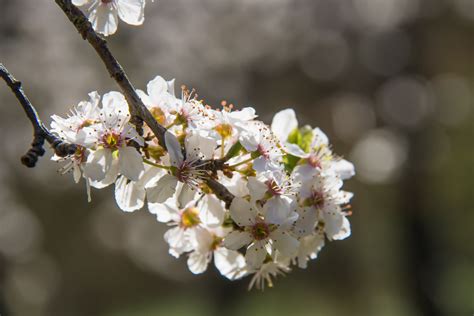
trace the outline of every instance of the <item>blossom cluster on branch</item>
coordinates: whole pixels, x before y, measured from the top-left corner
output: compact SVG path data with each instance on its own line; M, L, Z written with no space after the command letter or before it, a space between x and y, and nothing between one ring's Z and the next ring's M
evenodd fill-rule
M251 275L250 287L263 288L265 284L272 286L273 277L288 272L293 267L306 268L308 261L316 258L326 241L342 240L350 236L351 193L342 190L343 181L353 176L355 172L352 164L333 153L327 137L319 128L298 125L294 110L288 109L276 113L270 126L258 120L254 108L248 107L236 111L224 101L221 109L211 108L192 91L184 87L176 94L173 80L167 81L159 76L148 82L146 91L136 90L98 32L108 36L116 31L118 17L130 24L142 24L145 0L54 0L78 31L93 47L123 92L109 92L101 96L95 90L64 117L53 115L50 131L45 127L18 82L0 63L0 74L18 98L33 126L34 142L23 163L31 168L44 153L43 144L46 139L56 152L52 159L62 163L61 173L72 173L75 182L84 181L91 201L91 188L101 189L114 184L116 204L125 212L133 212L146 206L158 221L169 226L164 237L169 246L169 253L175 257L186 256L189 270L195 274L204 273L212 261L223 277L234 280ZM81 5L87 16L74 5Z
M287 109L275 114L271 127L256 119L255 109L248 107L237 111L223 103L222 109L216 110L200 101L194 92L183 88L179 96L175 95L174 83L158 76L147 84L147 91L136 91L159 124L167 127L165 146L161 146L152 132L146 128L142 137L130 122L130 115L125 97L120 92L110 92L100 97L97 92L90 93L88 100L80 102L67 117L53 116L51 131L66 142L78 145L75 155L52 158L66 163L61 170L66 173L71 170L76 182L84 178L88 188L102 188L115 184L115 200L122 211L133 212L147 204L148 209L159 221L170 226L164 237L169 246L169 253L176 257L186 254L189 269L194 273L203 273L212 260L222 275L232 280L254 273L251 284L262 288L266 280L271 285L271 276L288 271L293 264L305 269L308 260L316 258L326 240L340 240L350 235L349 221L351 193L341 190L343 182L354 174L353 164L333 154L326 135L319 129L307 126L299 127L293 109ZM208 184L210 178L224 185L234 197L228 203L219 199Z

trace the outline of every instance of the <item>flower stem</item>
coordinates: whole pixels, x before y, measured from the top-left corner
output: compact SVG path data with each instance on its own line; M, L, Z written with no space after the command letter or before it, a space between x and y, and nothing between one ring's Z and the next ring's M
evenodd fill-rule
M167 170L171 170L171 167L167 166L162 166L164 165L157 164L144 158L143 157L143 162L149 165L159 168Z
M252 157L249 158L238 163L234 165L228 167L230 168L234 168L247 163L251 162L251 161L255 159Z

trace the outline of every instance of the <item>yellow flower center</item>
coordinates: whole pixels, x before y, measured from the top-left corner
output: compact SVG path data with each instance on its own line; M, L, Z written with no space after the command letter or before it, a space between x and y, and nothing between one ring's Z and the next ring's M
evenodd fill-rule
M196 226L201 222L199 218L199 211L198 209L194 207L189 207L191 208L187 208L182 212L181 217L181 226L185 228L190 228Z
M229 124L220 124L216 126L215 129L220 136L224 139L226 139L232 136L232 126Z
M270 228L266 223L262 222L257 222L252 226L251 231L252 236L257 240L261 240L265 239L269 236L270 232Z
M105 134L102 139L102 142L105 148L109 148L113 150L117 149L119 148L122 142L120 135L116 133L111 132L106 134Z
M156 107L151 108L150 111L153 116L157 122L158 122L162 125L164 125L166 120L166 118L165 114L162 110L161 108L156 106Z

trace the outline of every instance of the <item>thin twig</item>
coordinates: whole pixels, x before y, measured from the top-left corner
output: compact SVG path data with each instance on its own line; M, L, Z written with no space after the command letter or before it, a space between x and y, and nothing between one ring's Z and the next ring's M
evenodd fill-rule
M33 127L34 137L30 150L21 158L22 163L28 167L34 167L39 157L44 155L45 151L43 147L45 140L49 142L58 156L64 157L71 154L74 154L77 148L76 145L70 144L63 141L49 132L40 119L36 110L27 97L23 90L21 82L15 79L10 73L4 65L0 63L0 75L6 83L11 89L22 106Z
M128 103L130 112L133 119L132 121L140 132L142 121L147 124L157 138L161 146L166 150L165 135L167 129L156 121L156 120L143 103L119 62L113 55L107 45L107 41L94 31L91 24L81 10L72 4L71 0L54 0L62 10L84 39L88 41L102 60L110 75L117 83L121 89ZM229 206L234 197L222 184L213 179L208 179L206 182L216 195L216 196L222 200ZM224 164L224 160L216 160L211 163L214 172L223 168Z
M235 196L224 186L216 180L211 178L206 181L206 183L208 186L219 199L225 202L226 206L226 208L229 208Z
M55 1L85 40L93 47L105 66L110 75L120 87L128 103L132 119L132 123L136 126L138 131L142 133L142 125L143 121L148 125L158 140L161 146L166 149L165 137L166 128L159 124L143 103L132 84L128 78L121 65L113 55L108 47L106 40L94 31L91 24L81 10L72 4L71 0L55 0Z

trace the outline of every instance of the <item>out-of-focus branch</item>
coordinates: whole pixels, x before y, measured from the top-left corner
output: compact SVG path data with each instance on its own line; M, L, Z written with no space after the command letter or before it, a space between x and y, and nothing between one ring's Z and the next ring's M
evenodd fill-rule
M38 113L25 94L22 88L21 82L17 80L12 76L4 65L0 63L0 75L6 83L11 89L22 106L33 127L34 137L31 147L27 153L21 157L21 162L28 167L34 167L39 157L44 155L45 151L43 147L45 139L49 143L50 143L57 155L63 157L75 153L77 147L75 145L64 142L49 132L49 131L43 124L39 117Z
M208 186L220 200L224 201L226 205L226 208L230 208L230 206L235 196L224 186L216 180L211 178L206 181L206 183Z
M88 41L102 60L110 75L117 83L121 89L128 103L130 112L132 116L132 123L136 126L139 131L142 131L142 123L145 122L149 127L157 138L161 146L166 149L165 136L166 128L157 122L153 116L143 103L119 62L113 55L108 47L106 40L95 32L91 24L81 10L72 4L71 0L54 0L62 10L84 39ZM222 184L213 179L209 179L205 182L211 188L218 198L222 199L229 207L234 197ZM223 168L223 162L217 161L217 163L212 163L214 171L218 170Z
M138 131L141 132L143 121L147 124L157 138L161 146L166 149L165 139L164 137L166 129L155 120L153 116L143 103L137 93L134 87L128 78L121 65L113 55L108 47L106 40L94 31L91 24L81 10L72 4L71 0L54 0L62 10L84 39L88 41L90 45L94 48L107 69L110 75L117 83L121 89L128 103L130 112L132 118L131 122L136 126Z

